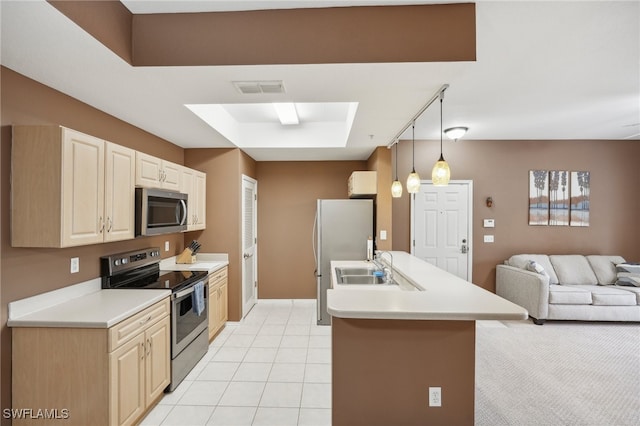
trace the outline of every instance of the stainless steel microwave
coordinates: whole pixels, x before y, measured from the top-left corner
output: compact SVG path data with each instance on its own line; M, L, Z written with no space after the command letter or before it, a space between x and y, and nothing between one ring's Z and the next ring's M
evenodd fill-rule
M187 209L188 195L183 193L176 192L159 189L145 188L135 188L135 236L141 236L158 235L162 234L179 232L187 230Z

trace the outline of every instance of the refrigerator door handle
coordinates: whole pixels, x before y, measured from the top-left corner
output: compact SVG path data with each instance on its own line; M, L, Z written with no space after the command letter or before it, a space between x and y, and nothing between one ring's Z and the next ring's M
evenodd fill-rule
M318 263L316 247L317 235L317 227L318 213L316 210L314 221L312 233L312 246L314 258L315 265L316 269L315 269L314 273L316 273L318 269Z
M319 325L322 316L321 315L321 278L317 278L317 304L316 302L317 308L317 319Z

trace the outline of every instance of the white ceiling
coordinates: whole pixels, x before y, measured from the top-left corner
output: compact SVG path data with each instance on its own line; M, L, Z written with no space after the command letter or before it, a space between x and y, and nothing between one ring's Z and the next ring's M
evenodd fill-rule
M172 67L132 67L44 1L1 1L1 64L185 148L235 146L191 112L184 104L227 104L277 102L316 103L358 102L358 108L345 148L242 148L257 161L280 160L337 160L366 159L376 146L386 146L443 83L450 84L444 99L444 128L462 125L470 127L465 139L482 140L563 139L640 139L640 1L570 1L566 2L482 1L476 3L477 55L476 62ZM122 3L135 13L159 13L334 6L438 3L433 1L285 1L179 1L126 0ZM282 80L287 90L284 94L241 95L231 81ZM439 139L439 108L436 102L416 122L416 139ZM402 138L411 138L410 128Z

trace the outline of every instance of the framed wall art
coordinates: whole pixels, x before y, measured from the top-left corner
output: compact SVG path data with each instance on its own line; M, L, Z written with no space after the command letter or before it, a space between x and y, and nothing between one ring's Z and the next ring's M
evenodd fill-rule
M570 221L570 214L569 171L549 171L549 225L564 226L568 226Z
M571 174L571 191L570 200L571 208L570 225L580 227L589 226L590 218L590 172L586 171L573 171Z
M529 173L529 225L549 225L549 174L547 170L531 170Z

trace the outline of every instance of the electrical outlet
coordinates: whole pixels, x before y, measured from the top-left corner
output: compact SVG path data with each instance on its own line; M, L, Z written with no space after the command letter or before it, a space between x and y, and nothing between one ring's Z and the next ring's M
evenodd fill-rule
M440 407L442 406L442 402L441 387L429 387L429 406L432 407Z
M71 258L70 265L70 272L73 273L78 273L79 271L79 258L77 257L73 257L75 258Z
M494 241L494 235L484 235L484 237L483 241L486 243L493 243Z
M169 251L170 247L169 241L165 241L165 243L164 247L165 251Z

